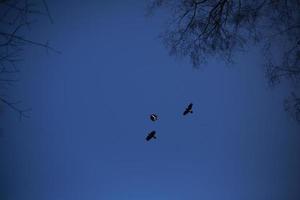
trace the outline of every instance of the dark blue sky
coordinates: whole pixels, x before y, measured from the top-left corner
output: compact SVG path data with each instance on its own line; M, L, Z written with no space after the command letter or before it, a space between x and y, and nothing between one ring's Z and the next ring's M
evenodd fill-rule
M189 62L170 57L157 36L163 29L163 18L160 14L145 19L145 1L105 1L53 0L48 2L55 24L48 23L44 18L35 24L28 36L38 41L50 40L52 46L60 50L63 54L47 53L42 49L28 46L21 67L20 81L11 95L21 99L32 108L31 117L20 122L16 114L7 110L2 116L3 133L0 142L1 163L0 168L0 191L5 200L100 200L164 200L168 199L177 200L267 200L296 200L300 199L300 134L299 127L283 110L282 101L289 92L287 86L283 84L273 90L268 87L262 69L262 58L257 47L250 47L249 52L237 55L235 64L228 67L218 60L212 60L199 70L193 69ZM182 112L189 102L194 102L194 114L183 117ZM147 143L144 138L151 130L156 130L158 139ZM149 114L153 112L159 114L159 121L154 123L149 120Z

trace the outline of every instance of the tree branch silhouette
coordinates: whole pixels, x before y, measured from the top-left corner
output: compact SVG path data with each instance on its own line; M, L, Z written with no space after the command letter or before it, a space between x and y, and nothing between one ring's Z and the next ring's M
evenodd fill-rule
M188 57L194 67L199 67L209 59L217 57L221 57L225 62L233 62L233 56L236 51L245 50L247 46L252 43L260 43L263 47L262 51L266 57L265 62L265 71L267 79L271 85L275 85L283 80L288 80L292 82L296 88L292 96L299 96L300 76L300 0L254 0L250 1L242 0L152 0L149 4L147 10L150 14L159 8L167 8L170 12L169 22L165 30L160 36L163 43L169 51L171 55L182 57ZM285 41L283 46L280 43L280 48L276 47L276 41ZM293 106L289 106L297 113L300 114L300 111ZM297 101L299 106L299 98L293 98L292 102ZM300 118L295 119L300 123ZM279 60L277 54L280 53Z
M0 33L0 88L7 88L7 86L12 86L17 80L17 75L20 71L16 64L22 60L23 46L30 45L42 48L57 53L61 53L55 49L48 44L48 42L44 43L39 42L29 38L24 37L25 29L29 30L32 23L32 19L38 16L46 16L53 24L53 20L51 15L46 1L42 0L41 3L46 10L44 13L37 2L37 1L23 0L2 0L0 3L0 26L1 24ZM20 107L21 101L14 102L3 96L2 94L0 97L0 102L19 114L20 118L29 117L28 113L31 109L24 109Z

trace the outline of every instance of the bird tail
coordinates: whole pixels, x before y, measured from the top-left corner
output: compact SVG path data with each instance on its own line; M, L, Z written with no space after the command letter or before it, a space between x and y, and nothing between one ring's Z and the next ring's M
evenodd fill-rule
M190 111L190 113L193 113L193 111Z
M155 139L157 139L157 137L155 136L152 137Z

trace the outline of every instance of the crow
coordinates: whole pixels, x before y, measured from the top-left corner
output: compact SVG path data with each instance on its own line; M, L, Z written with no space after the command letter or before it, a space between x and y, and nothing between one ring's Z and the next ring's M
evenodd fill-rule
M156 135L156 131L152 131L147 135L146 140L147 141L151 140L152 138L156 139L155 133Z
M156 114L151 114L150 117L151 121L156 121L158 118Z
M185 115L189 113L193 113L192 108L193 104L191 102L185 110L183 114L184 115Z

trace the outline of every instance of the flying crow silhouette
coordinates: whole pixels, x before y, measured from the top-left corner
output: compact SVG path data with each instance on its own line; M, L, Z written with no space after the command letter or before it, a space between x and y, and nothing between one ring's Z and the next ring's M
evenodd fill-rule
M146 138L147 141L151 140L152 138L156 139L156 135L155 137L156 131L153 131L149 133Z
M158 118L156 114L152 114L151 113L150 118L152 121L156 121Z
M192 108L193 104L191 102L185 110L183 114L184 115L185 115L189 113L193 113Z

